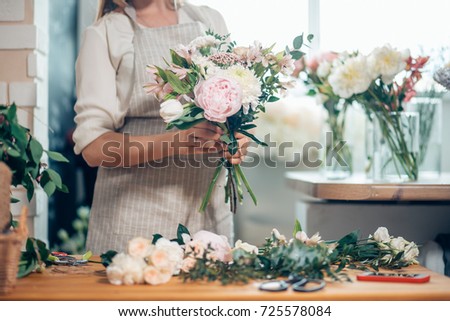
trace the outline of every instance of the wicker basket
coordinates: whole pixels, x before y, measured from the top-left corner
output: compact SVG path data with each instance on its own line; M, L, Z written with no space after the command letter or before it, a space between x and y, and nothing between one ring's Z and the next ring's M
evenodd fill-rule
M19 262L21 254L21 249L27 237L27 227L26 222L28 210L28 207L23 207L19 222L19 227L8 234L0 234L0 294L9 293L14 287L16 283Z

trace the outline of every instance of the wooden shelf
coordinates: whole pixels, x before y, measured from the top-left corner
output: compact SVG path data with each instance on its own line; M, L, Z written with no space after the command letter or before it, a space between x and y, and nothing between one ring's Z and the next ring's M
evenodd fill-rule
M317 199L330 200L365 201L450 201L450 173L442 174L440 179L432 181L422 181L403 183L393 183L375 182L366 178L363 174L353 176L349 178L341 180L327 180L324 176L317 172L288 172L286 175L288 185L305 196Z

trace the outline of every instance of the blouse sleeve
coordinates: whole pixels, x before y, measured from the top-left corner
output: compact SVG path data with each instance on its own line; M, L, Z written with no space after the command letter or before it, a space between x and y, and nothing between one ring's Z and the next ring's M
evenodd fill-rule
M75 143L74 150L76 154L80 154L84 148L101 135L107 132L115 130L115 120L119 113L119 102L117 97L116 84L116 71L111 61L106 38L106 31L104 34L98 26L87 28L84 34L76 65L76 73L77 101L75 105L75 110L76 114L75 118L76 128L73 135L73 139Z

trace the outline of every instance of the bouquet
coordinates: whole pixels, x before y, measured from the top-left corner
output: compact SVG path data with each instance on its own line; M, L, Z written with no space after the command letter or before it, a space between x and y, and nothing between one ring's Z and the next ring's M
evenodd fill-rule
M418 180L418 166L415 153L410 148L406 135L408 124L404 123L401 118L405 103L409 102L416 94L414 87L422 77L422 70L429 57L411 57L409 50L400 51L388 45L374 49L369 55L364 55L358 52L350 54L347 59L337 59L328 79L333 91L342 98L359 102L365 110L370 120L376 120L379 125L382 136L390 150L392 154L388 161L393 163L399 176L404 172L410 180ZM382 164L383 168L388 164Z
M150 65L146 68L155 81L144 86L147 92L155 95L161 103L160 113L167 125L167 129L176 128L184 130L203 122L208 122L224 130L220 140L225 144L230 155L235 155L238 151L237 133L244 135L260 145L267 146L252 134L251 130L257 126L253 123L258 113L265 111L265 103L277 101L279 95L289 87L291 83L282 79L283 76L289 76L294 70L294 60L302 57L304 53L300 51L303 44L303 35L296 37L293 42L293 48L277 53L273 53L273 47L263 47L258 41L247 47L238 47L235 42L227 42L229 34L224 36L208 31L205 36L198 37L186 46L181 45L171 51L171 61L164 67ZM227 169L227 182L225 186L225 202L230 201L230 209L235 213L237 199L240 203L243 198L242 184L244 185L256 206L257 200L240 166L232 164L223 156L218 163L213 177L199 210L204 212L222 168ZM307 40L311 41L313 36L309 35Z

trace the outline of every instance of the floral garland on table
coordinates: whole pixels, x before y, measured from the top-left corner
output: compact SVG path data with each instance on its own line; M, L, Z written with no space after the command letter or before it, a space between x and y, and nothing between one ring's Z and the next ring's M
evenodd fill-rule
M318 232L309 238L297 221L293 236L290 240L274 229L261 248L238 240L232 248L225 237L203 230L191 236L185 226L179 225L176 239L169 240L156 233L151 241L140 236L129 241L127 253L118 254L112 250L101 255L103 263L107 268L107 277L111 284L118 285L146 284L156 285L168 282L173 275L178 275L185 281L192 280L219 281L223 284L238 283L246 283L252 279L270 279L278 277L286 277L293 274L310 278L322 279L329 277L334 280L350 280L342 270L348 268L366 270L370 268L377 270L381 268L396 269L416 264L419 251L417 245L402 238L390 236L386 227L379 227L374 234L365 239L360 239L358 231L354 231L337 241L323 241Z

